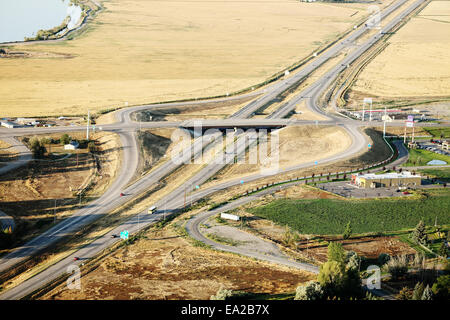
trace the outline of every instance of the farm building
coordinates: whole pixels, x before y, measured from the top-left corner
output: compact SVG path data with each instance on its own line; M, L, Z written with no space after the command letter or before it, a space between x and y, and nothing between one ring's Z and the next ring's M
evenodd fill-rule
M416 186L421 185L421 176L417 175L414 175L409 172L405 172L401 173L396 173L374 174L356 174L352 175L351 183L361 188L367 188L390 187L396 186L401 187L412 187Z
M18 125L16 123L8 121L1 121L1 126L8 128L16 128Z
M74 150L78 149L79 145L80 144L76 141L71 141L70 143L65 145L64 148L66 150Z

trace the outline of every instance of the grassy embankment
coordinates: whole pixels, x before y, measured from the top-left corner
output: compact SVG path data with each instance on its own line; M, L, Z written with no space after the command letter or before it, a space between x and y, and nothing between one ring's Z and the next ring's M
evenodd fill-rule
M450 156L443 155L432 152L427 150L419 149L410 149L409 152L409 157L408 161L403 165L406 166L423 166L427 165L428 162L434 160L441 160L450 163Z
M434 138L450 138L450 128L446 127L442 128L426 127L422 128L429 133Z

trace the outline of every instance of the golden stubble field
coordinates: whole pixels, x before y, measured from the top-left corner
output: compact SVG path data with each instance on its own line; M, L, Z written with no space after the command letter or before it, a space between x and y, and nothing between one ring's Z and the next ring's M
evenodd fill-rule
M426 8L413 18L394 35L389 39L390 45L367 66L360 75L352 90L386 98L411 97L450 96L450 1L432 1Z
M201 97L230 93L259 83L310 54L331 41L367 16L366 5L358 4L339 5L282 0L276 1L261 0L253 1L162 1L111 0L102 2L105 8L87 27L86 31L72 40L42 43L29 43L9 47L10 51L29 52L30 58L0 58L0 109L4 116L28 116L85 114L88 108L94 111L120 106L170 100Z
M351 145L351 138L343 129L329 126L294 126L284 128L279 131L278 164L281 171L287 168L309 162L321 160L344 151ZM258 158L258 164L253 164L248 151L245 159L242 159L242 163L237 163L229 164L210 181L204 184L204 187L208 187L214 184L244 177L259 173L263 167L261 163L261 158ZM270 150L271 146L271 142L261 142L255 152L256 155L262 147L261 145L265 144L267 148L261 150Z

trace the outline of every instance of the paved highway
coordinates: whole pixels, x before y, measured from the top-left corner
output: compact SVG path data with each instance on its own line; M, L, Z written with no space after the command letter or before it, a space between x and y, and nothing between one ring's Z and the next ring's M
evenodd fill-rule
M176 168L172 161L168 161L146 176L126 188L137 167L138 159L137 147L134 132L138 125L130 121L130 114L138 110L151 108L153 106L141 106L117 111L118 124L104 125L101 129L116 132L120 135L124 149L124 166L111 188L100 198L42 235L34 239L9 255L2 258L0 264L0 270L5 270L75 230L128 201L127 197L119 198L118 193L122 192L136 196L147 189ZM192 186L199 185L220 170L225 164L209 163L185 183L177 188L158 203L159 211L156 215L140 214L119 226L109 234L96 240L77 252L16 287L2 294L0 299L18 299L38 288L58 276L66 272L68 266L74 263L72 256L76 255L87 259L119 240L110 238L110 234L116 234L120 231L127 229L132 233L162 217L164 213L160 209L165 206L168 212L172 212L184 205L184 193L188 190L192 190ZM269 87L264 95L248 105L232 116L238 124L272 99L325 62L327 52L319 57L315 63L311 64L291 78L284 80ZM362 125L333 116L327 115L330 121L322 123L336 123L346 128L351 136L353 141L351 147L341 154L324 160L329 162L350 156L364 148L366 144L365 137L361 135L357 127ZM315 99L330 81L332 76L328 73L308 89L312 96L308 105L312 110L322 113L315 104ZM65 128L19 129L7 133L11 137L11 132L15 135L32 134L51 132L63 132L80 130L80 127ZM178 126L180 123L160 122L158 123L142 123L142 128L148 128L162 126ZM201 150L210 144L209 140L195 139L192 151ZM401 0L382 13L383 18L403 4L406 0ZM281 111L277 111L271 118L281 117L289 108L284 106ZM354 32L355 39L365 32L365 26ZM330 49L335 55L339 50L339 45ZM341 69L335 67L333 75L337 76ZM215 159L219 159L225 155L218 153ZM416 7L425 1L421 0L415 3ZM242 146L238 153L242 153L245 150ZM208 103L208 101L200 101L192 103ZM0 135L6 132L1 128ZM313 122L298 123L304 124Z

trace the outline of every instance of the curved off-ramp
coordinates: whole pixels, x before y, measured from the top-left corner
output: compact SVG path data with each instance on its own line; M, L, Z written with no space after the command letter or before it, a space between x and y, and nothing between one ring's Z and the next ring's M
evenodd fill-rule
M18 154L18 159L13 161L7 162L6 161L6 165L0 168L0 175L4 174L25 165L34 158L31 152L24 144L14 137L2 137L1 140L11 145L11 148L15 150Z

